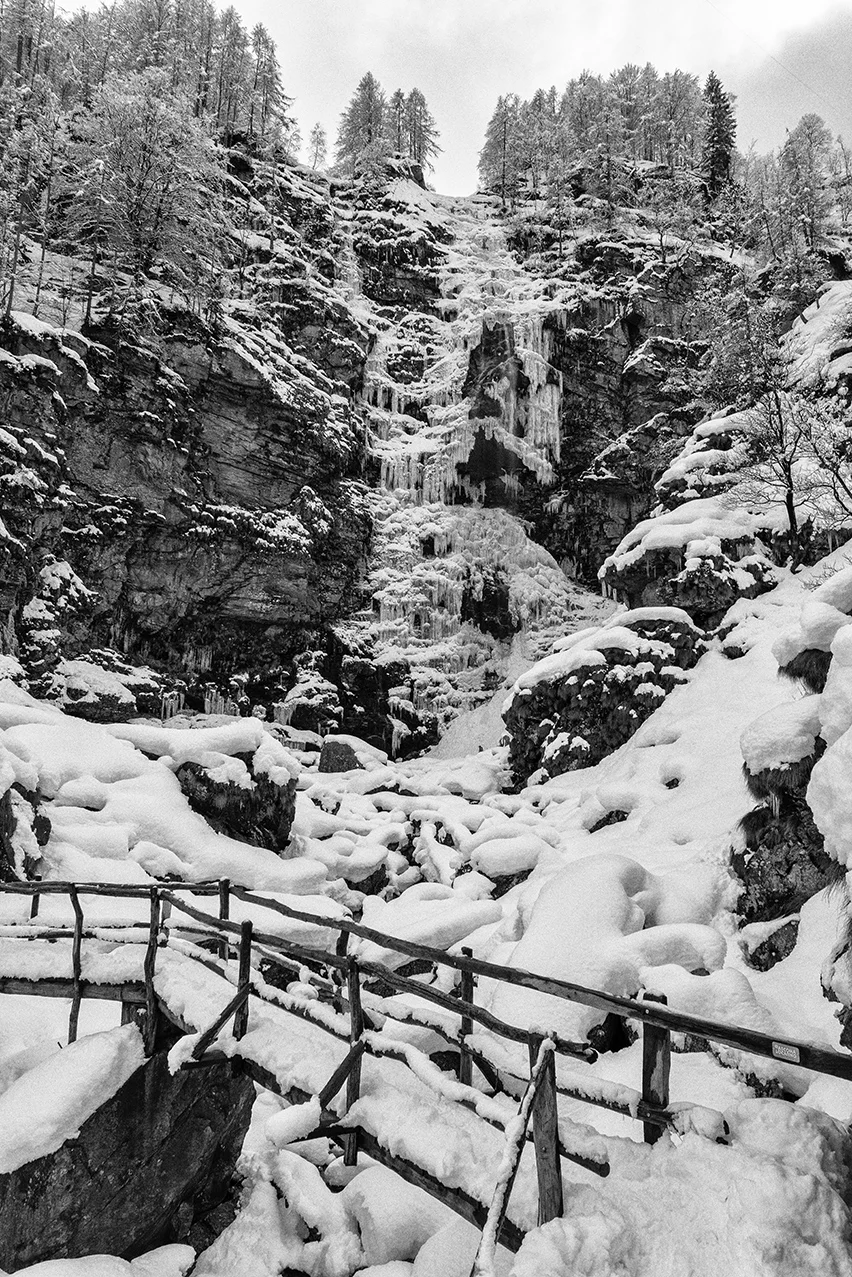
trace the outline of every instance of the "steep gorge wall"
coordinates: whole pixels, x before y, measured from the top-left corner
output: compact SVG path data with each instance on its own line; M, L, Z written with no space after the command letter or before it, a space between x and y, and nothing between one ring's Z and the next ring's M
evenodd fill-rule
M94 646L117 649L132 661L149 661L197 688L219 687L221 703L297 703L294 725L317 729L325 722L367 734L386 747L395 733L390 701L414 748L423 697L398 659L376 663L398 623L416 631L418 615L435 614L423 639L470 632L485 661L528 620L563 620L556 564L544 592L511 587L495 544L482 562L444 563L463 543L449 530L436 557L432 533L422 541L428 569L407 566L389 594L375 580L391 550L374 497L386 490L413 504L440 503L448 530L455 506L500 508L529 521L537 548L518 550L524 563L550 551L570 572L590 581L607 551L646 506L665 444L692 424L684 371L696 355L682 335L685 306L698 279L719 269L715 257L661 268L649 243L584 239L554 280L512 255L492 200L455 201L429 196L405 173L335 191L317 176L291 170L281 175L274 237L252 236L241 272L243 294L209 322L174 306L160 288L83 335L15 316L3 329L0 386L7 430L0 459L5 561L0 597L3 646L37 676ZM54 560L70 563L80 588L56 592ZM331 687L329 707L318 718L318 685ZM240 180L254 181L251 163L244 159ZM420 571L420 586L405 585L410 571ZM524 541L504 523L512 547Z
M536 537L547 545L572 575L593 585L604 559L655 502L654 484L705 409L695 392L695 372L707 335L696 330L693 309L694 298L710 283L721 284L731 274L731 265L714 254L695 250L678 260L660 261L652 243L627 236L621 241L592 237L577 245L574 273L578 279L576 305L555 330L553 364L562 378L561 428L562 453L553 496L546 502L532 500L523 512L533 518Z
M359 379L368 339L318 269L332 269L331 240L314 250L303 237L297 254L281 249L274 269L258 260L258 281L272 296L207 322L155 292L83 336L15 314L3 327L0 390L5 429L0 460L5 561L0 601L5 651L18 655L26 645L27 606L40 588L39 569L54 559L68 561L90 592L85 607L58 618L66 656L97 644L116 646L133 658L165 663L177 672L219 674L241 668L268 669L305 645L305 635L346 613L363 565L371 528L364 504L363 433L352 410L349 382Z

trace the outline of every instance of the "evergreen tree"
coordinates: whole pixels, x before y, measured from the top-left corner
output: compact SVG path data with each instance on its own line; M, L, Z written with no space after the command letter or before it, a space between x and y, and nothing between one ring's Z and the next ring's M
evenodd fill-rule
M833 202L829 181L829 163L833 139L831 132L820 116L812 113L804 115L788 136L781 153L781 163L787 180L791 219L794 227L802 236L807 251L813 252L824 232Z
M726 92L717 76L712 70L708 75L703 92L704 108L704 131L701 158L701 168L711 197L715 197L725 182L729 180L736 133L736 124L731 96Z
M251 88L248 97L248 134L257 138L262 146L270 129L281 121L289 101L284 97L275 45L266 28L258 23L252 31L251 39L254 62ZM294 122L288 121L285 131L291 136Z
M327 161L327 138L326 131L320 123L316 123L312 128L309 138L309 152L308 159L312 169L324 168Z
M521 145L520 112L520 100L515 93L498 98L498 103L487 127L485 143L479 157L479 170L481 183L484 189L498 191L504 206L508 197L514 200L518 193L524 161Z
M392 95L388 103L386 122L387 136L395 152L402 154L407 153L406 106L406 96L401 89L397 89Z
M439 135L435 121L428 108L425 97L419 89L413 88L405 101L405 132L408 158L425 168L432 167L432 160L440 151L437 141Z
M349 164L353 170L359 157L385 137L386 101L384 92L374 76L368 72L361 80L353 97L341 118L336 145L336 154L339 162Z

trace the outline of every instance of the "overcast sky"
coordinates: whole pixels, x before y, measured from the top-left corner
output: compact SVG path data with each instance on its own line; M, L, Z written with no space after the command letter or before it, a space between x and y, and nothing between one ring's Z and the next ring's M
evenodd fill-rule
M386 90L422 88L440 130L443 150L431 179L438 191L463 195L475 190L477 155L498 96L509 91L528 99L537 87L563 86L585 68L606 74L627 62L652 62L660 72L678 67L704 78L712 67L737 98L738 144L744 150L753 139L763 151L779 145L803 113L815 112L852 144L852 0L343 0L232 0L248 25L264 21L278 44L283 78L304 136L321 120L333 144L340 116L365 71L371 70Z

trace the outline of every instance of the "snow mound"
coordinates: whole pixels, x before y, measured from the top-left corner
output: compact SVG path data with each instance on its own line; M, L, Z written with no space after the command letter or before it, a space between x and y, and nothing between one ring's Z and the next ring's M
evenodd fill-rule
M820 696L810 696L797 700L785 702L764 714L747 727L741 738L741 750L749 771L754 774L769 768L780 768L810 757L814 752L816 737L820 734L821 724Z
M18 1270L18 1274L26 1274L32 1277L187 1277L195 1261L195 1253L191 1246L171 1243L130 1261L106 1255L92 1255L76 1259L58 1259L46 1261Z
M527 917L522 919L523 935L507 957L509 966L622 996L636 996L643 986L643 970L675 963L690 970L721 968L727 948L721 933L701 922L688 920L655 924L658 912L664 916L665 885L634 861L619 855L590 856L556 873L541 887ZM601 1011L514 986L493 985L490 1009L503 1020L530 1028L555 1029L565 1037L577 1041L585 1039L590 1029L605 1017Z
M716 1277L723 1272L750 1277L844 1277L849 1271L849 1211L844 1201L845 1171L850 1152L848 1133L830 1118L780 1101L747 1099L725 1114L732 1133L730 1148L688 1134L679 1146L662 1142L595 1188L575 1185L566 1197L564 1217L533 1231L525 1240L512 1269L512 1277L654 1277L667 1272L689 1272L692 1277Z

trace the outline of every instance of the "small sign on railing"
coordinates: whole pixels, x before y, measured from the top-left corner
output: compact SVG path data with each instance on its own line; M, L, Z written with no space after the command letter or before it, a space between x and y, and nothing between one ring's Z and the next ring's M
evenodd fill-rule
M800 1052L799 1048L791 1044L776 1042L773 1041L771 1046L772 1056L777 1059L789 1063L796 1064L800 1064Z

